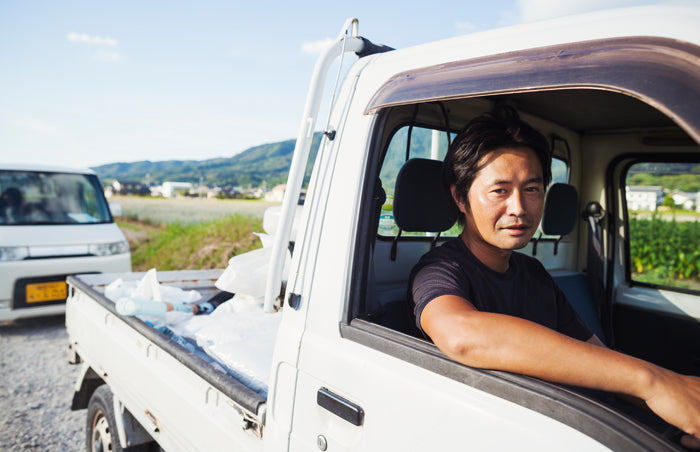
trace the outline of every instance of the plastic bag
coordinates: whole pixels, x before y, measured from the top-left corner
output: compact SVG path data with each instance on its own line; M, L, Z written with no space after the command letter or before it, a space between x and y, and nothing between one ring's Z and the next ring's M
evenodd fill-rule
M232 257L229 261L229 265L216 282L215 286L221 290L232 293L239 294L243 294L258 298L265 296L266 282L272 255L272 247L258 249ZM288 251L285 255L285 267L289 266L290 257Z

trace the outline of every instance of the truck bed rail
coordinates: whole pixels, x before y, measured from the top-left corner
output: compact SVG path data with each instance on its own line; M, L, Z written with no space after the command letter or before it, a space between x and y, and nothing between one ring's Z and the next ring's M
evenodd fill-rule
M71 296L76 287L81 290L114 315L152 342L199 375L215 388L245 409L260 417L264 416L264 407L266 399L255 391L236 379L233 375L223 373L201 358L194 353L178 345L162 333L135 317L122 316L117 313L114 302L109 299L101 292L95 288L95 283L101 284L100 275L78 275L68 277L69 291ZM162 283L164 278L178 274L182 275L190 272L160 272L159 279ZM144 274L130 273L128 278L136 278ZM198 285L197 281L201 282L201 277L192 280L194 286ZM186 278L178 278L173 280L188 282ZM212 274L213 278L212 283L207 287L211 288L216 277Z

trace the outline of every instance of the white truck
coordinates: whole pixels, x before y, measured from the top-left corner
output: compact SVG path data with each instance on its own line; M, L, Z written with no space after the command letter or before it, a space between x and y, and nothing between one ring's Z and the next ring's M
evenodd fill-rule
M88 450L275 450L678 450L674 431L651 414L627 410L612 398L505 372L475 369L453 362L428 341L411 334L406 294L409 271L423 253L458 231L444 215L444 194L436 177L449 140L472 118L506 102L552 141L554 183L548 194L541 232L522 252L533 254L546 266L586 323L611 347L686 374L700 375L700 298L697 212L663 211L666 197L693 193L680 180L698 180L700 155L700 8L644 7L558 19L483 32L400 50L377 46L358 36L356 19L347 22L338 39L318 61L312 81L271 252L262 310L280 318L266 387L256 390L217 368L196 350L184 348L138 318L118 315L113 301L104 296L104 286L118 277L138 280L142 275L83 275L70 278L66 320L73 361L82 363L72 409L88 409L87 438ZM294 236L290 236L326 72L333 59L350 51L359 54L337 89ZM160 283L213 295L220 271L160 273ZM665 240L668 256L659 264L646 248ZM291 265L283 267L290 241L294 243Z

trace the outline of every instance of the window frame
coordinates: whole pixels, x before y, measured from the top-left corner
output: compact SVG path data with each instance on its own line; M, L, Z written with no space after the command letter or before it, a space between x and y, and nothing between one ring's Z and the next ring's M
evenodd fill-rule
M695 163L700 164L700 155L687 154L674 152L665 154L654 153L642 154L628 154L618 157L610 166L614 168L622 164L619 174L618 186L621 195L620 197L622 205L620 206L623 220L624 237L623 244L624 246L623 263L625 282L631 286L643 287L654 289L658 289L692 295L700 295L700 289L689 289L661 284L650 283L632 279L632 259L630 246L631 238L631 234L629 218L629 210L626 193L626 179L631 167L637 164L644 163Z

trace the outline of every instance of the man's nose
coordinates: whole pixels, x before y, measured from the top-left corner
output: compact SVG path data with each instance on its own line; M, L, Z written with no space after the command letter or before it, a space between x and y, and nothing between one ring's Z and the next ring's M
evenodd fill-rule
M520 216L524 215L526 211L525 206L525 202L523 194L520 190L514 190L508 200L507 207L508 209L507 214L515 216Z

